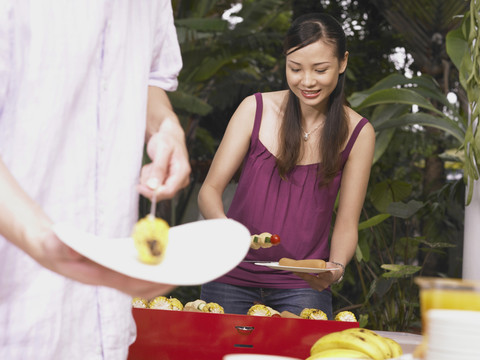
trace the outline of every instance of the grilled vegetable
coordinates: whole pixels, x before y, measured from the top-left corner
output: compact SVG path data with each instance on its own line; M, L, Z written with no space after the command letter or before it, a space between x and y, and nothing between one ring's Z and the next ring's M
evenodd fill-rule
M132 300L132 307L137 308L147 308L148 306L148 301L142 298L138 297L134 297Z
M139 260L144 263L153 265L161 262L165 254L168 242L168 238L169 226L167 222L162 219L149 215L139 220L136 224L133 230L132 236L134 240L134 245L138 252Z
M303 309L300 315L300 317L304 319L321 320L328 320L328 318L326 314L322 310L309 308L304 308L306 309Z
M357 320L355 316L352 312L348 311L341 311L335 316L335 320L338 321L356 322Z
M210 302L211 303L207 303L202 307L202 311L205 312L211 313L224 314L224 310L223 307L216 303Z
M251 238L251 248L256 249L254 250L261 248L269 248L273 246L273 245L277 245L281 242L279 235L275 234L271 234L267 232L265 232L258 235L252 235Z
M268 306L261 304L255 304L248 310L247 315L255 316L276 317L280 317L280 313L272 308Z

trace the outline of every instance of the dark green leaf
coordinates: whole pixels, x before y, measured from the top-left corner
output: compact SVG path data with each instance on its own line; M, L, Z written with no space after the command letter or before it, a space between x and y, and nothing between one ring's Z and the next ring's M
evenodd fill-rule
M378 161L387 149L395 132L395 128L391 128L379 132L377 136L376 135L375 147L373 163L374 164Z
M413 90L407 89L401 89L394 88L390 89L386 89L380 90L370 95L364 99L362 103L358 105L359 110L360 109L367 107L381 104L396 103L411 105L415 105L443 116L443 113L434 106L432 105L430 101Z
M396 180L386 180L375 185L371 193L370 199L377 210L382 213L387 213L387 208L390 203L395 202L401 201L408 197L411 193L412 189L412 185L402 181Z
M392 215L388 214L378 214L380 215L376 215L367 220L360 223L358 227L358 230L361 230L375 226L384 221Z
M177 110L184 110L190 113L201 115L205 115L209 113L212 109L209 104L194 96L182 91L178 90L177 91L168 93L168 95L173 107Z
M406 219L412 216L420 209L425 205L421 202L412 200L407 203L397 202L393 202L389 204L387 208L387 212L394 216Z
M226 30L228 26L228 22L224 20L217 18L185 18L181 19L177 19L174 24L178 27L184 27L189 29L198 31L203 32L222 32Z
M418 125L434 127L442 130L452 135L462 144L466 132L460 127L458 122L451 119L445 116L438 116L429 114L422 112L418 112L416 113L410 113L402 115L398 117L388 119L382 122L383 123L376 128L377 131L393 127L407 126L416 124Z
M407 277L412 275L420 271L423 268L420 266L409 265L393 264L384 264L380 267L388 271L381 276L384 278L398 278Z
M396 242L395 247L395 253L403 258L412 259L416 259L417 257L419 247L419 243L413 239L409 237L402 237Z

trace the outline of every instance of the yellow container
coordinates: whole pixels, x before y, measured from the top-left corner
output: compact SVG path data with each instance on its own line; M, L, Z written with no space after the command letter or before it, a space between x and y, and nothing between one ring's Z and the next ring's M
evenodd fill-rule
M425 333L426 327L425 328L426 315L429 309L450 309L463 310L480 311L480 282L459 279L447 278L419 277L414 280L420 289L420 304L422 323L422 332Z

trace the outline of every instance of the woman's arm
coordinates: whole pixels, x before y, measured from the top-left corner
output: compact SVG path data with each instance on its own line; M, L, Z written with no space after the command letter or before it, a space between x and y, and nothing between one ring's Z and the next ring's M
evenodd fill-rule
M364 201L368 184L373 157L375 144L375 133L371 124L367 123L361 131L352 149L344 168L341 182L338 209L331 240L330 255L329 261L326 266L328 268L338 268L340 267L332 262L339 263L346 267L354 255L358 241L358 225L360 214ZM341 270L322 273L317 276L298 273L297 275L309 283L311 287L320 291L326 288L341 277L343 272Z
M375 144L375 133L371 124L367 123L361 131L352 149L344 168L341 185L337 215L331 240L330 257L330 262L338 262L345 266L349 263L353 256L358 242L358 225L361 211L364 202L368 184L373 157ZM334 278L335 282L340 276Z
M151 198L155 188L157 200L171 198L180 190L188 185L191 168L189 162L188 152L186 147L185 136L183 129L176 115L173 110L167 95L163 89L154 86L150 86L148 91L147 122L146 130L147 152L152 161L151 163L147 164L142 168L138 190L145 197Z
M206 219L215 218L226 218L222 198L223 193L226 187L240 166L248 150L255 117L256 101L254 96L249 96L241 103L230 120L222 140L214 158L206 178L200 190L198 197L198 203L200 211Z

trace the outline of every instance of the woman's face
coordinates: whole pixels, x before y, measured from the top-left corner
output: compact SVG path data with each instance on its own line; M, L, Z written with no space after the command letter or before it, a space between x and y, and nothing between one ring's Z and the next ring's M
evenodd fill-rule
M289 87L299 99L301 103L312 107L321 108L324 112L328 103L328 98L335 88L337 84L339 75L344 72L347 64L348 52L346 52L343 59L340 62L336 56L335 46L327 43L322 40L317 41L293 52L286 57L286 76Z

